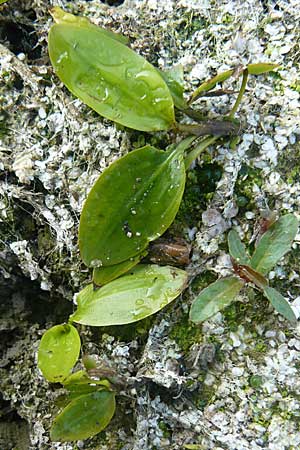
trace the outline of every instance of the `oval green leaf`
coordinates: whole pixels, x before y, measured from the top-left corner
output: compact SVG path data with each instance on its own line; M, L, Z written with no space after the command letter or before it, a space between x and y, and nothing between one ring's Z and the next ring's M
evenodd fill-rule
M67 14L56 6L52 14L57 23L51 27L48 40L49 52L51 62L57 75L72 93L102 116L128 127L144 131L168 130L174 126L174 106L171 94L165 82L156 69L142 57L127 47L117 38L106 31L94 25L84 18Z
M200 292L200 293L193 302L190 311L190 320L196 323L200 323L206 320L225 308L226 307L233 302L236 296L244 285L243 281L235 277L229 277L227 278L219 279Z
M85 370L81 370L74 373L73 373L64 380L62 384L63 384L66 389L68 389L72 390L74 386L90 384L93 384L94 386L99 385L104 386L109 389L110 385L108 381L103 379L102 380L98 380L90 378L88 374Z
M149 242L163 234L173 221L179 208L185 185L185 167L181 150L176 149L170 152L162 151L150 146L146 146L129 153L115 162L103 172L92 188L84 205L80 219L79 234L79 245L82 259L87 266L95 267L115 265L134 257L146 248Z
M110 423L115 411L115 394L112 392L104 390L100 390L86 395L83 395L73 400L55 419L50 432L51 440L56 441L65 442L79 440L83 440L92 437L104 429Z
M288 214L283 216L277 221L273 223L266 233L263 234L255 251L251 259L250 264L252 268L261 273L264 274L268 273L275 265L291 248L292 243L297 233L298 227L298 221L293 214Z
M129 271L132 268L137 265L140 261L148 252L144 251L143 252L134 257L133 257L118 264L110 266L100 267L94 268L93 273L93 282L96 286L100 287L117 278Z
M61 382L68 377L78 358L81 344L79 335L75 327L69 324L64 324L55 326L46 331L41 340L38 351L38 366L46 379L50 382Z
M115 280L99 289L94 290L92 284L88 285L77 296L78 308L70 319L75 322L87 325L98 326L120 325L135 322L155 313L168 304L178 296L186 286L187 278L187 273L180 269L168 266L146 265L139 265L133 269L130 273Z
M272 71L280 66L278 65L280 64L268 63L256 63L254 64L249 64L247 67L248 73L254 75L258 75Z
M296 317L294 312L290 305L287 301L278 291L273 288L267 286L264 290L264 294L268 299L271 303L276 311L283 316L288 320L294 323L297 321L297 317Z
M231 230L228 234L228 242L229 252L232 257L236 260L238 264L243 264L247 265L250 263L250 259L246 251L245 246L242 242L238 234L235 230Z

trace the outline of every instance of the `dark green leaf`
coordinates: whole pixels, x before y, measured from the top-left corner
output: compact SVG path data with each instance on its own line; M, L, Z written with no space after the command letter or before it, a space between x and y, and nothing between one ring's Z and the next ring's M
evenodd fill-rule
M193 302L190 311L190 319L192 322L199 323L204 321L223 309L233 302L236 296L244 285L243 281L235 277L229 277L227 278L219 279L200 292L200 293Z
M278 65L280 64L266 63L257 63L253 64L249 64L247 67L249 75L250 74L254 75L258 75L272 71L280 66Z
M174 126L174 106L171 94L165 82L156 69L142 57L126 46L110 33L90 23L86 18L74 16L66 13L56 6L52 11L52 15L57 23L51 27L49 34L49 53L52 64L58 76L72 93L101 115L128 127L144 131L168 130Z
M162 151L150 146L143 147L134 151L119 159L106 169L93 186L84 205L80 220L79 235L79 245L82 259L87 266L98 267L118 264L141 253L147 246L149 242L163 234L173 221L180 205L185 185L185 169L182 152L184 148L180 144L177 149L170 152Z
M95 435L104 429L110 423L115 411L115 394L112 392L104 390L99 391L80 396L72 401L55 419L51 429L50 435L52 440L61 442L83 440Z
M277 312L283 316L288 320L292 322L296 322L297 318L294 313L293 310L289 304L285 299L278 291L273 288L267 286L264 290L264 294L268 299L271 303Z
M291 248L292 243L297 233L298 226L298 222L296 218L293 214L288 214L283 216L277 221L273 223L266 233L263 234L255 251L251 259L251 267L263 274L265 274L271 270L275 265Z
M187 278L187 273L180 269L168 266L144 265L139 265L133 269L130 273L119 278L107 284L100 289L94 290L92 284L88 285L77 296L78 308L71 317L71 321L93 326L97 326L120 325L135 322L155 313L168 304L178 296L186 286Z
M38 366L47 380L51 382L62 382L69 375L79 356L80 348L80 338L75 327L69 324L64 324L55 326L46 331L41 340L38 352Z
M246 251L245 246L242 242L238 234L235 230L231 230L228 234L228 242L229 252L232 257L236 260L238 264L246 264L246 265L250 263L250 259Z
M134 257L131 258L120 263L115 265L109 266L98 267L93 270L93 283L98 286L102 286L128 272L130 269L137 265L140 261L148 252L144 251L143 252Z

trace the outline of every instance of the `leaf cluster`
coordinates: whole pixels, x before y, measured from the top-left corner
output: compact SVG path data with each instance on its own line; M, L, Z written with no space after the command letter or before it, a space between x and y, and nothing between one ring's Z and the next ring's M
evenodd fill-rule
M42 337L38 353L38 365L44 376L49 382L59 382L63 385L67 392L62 402L66 405L62 412L56 417L52 425L50 435L52 440L62 442L83 439L93 436L101 431L107 426L114 414L115 410L115 392L112 390L109 382L105 380L99 380L91 379L87 371L81 370L69 375L78 359L80 350L80 337L75 327L70 324L64 324L55 326L48 330Z
M163 150L148 145L133 151L116 161L101 174L88 195L81 214L79 230L79 247L82 260L93 271L92 280L77 296L77 308L66 324L54 326L43 335L38 352L38 365L48 382L60 382L67 391L64 408L52 423L51 436L52 440L69 441L87 438L96 434L107 426L115 412L115 389L109 371L105 370L95 379L88 368L71 373L78 359L80 351L80 337L72 323L94 326L120 325L135 322L155 313L173 301L185 289L188 279L187 272L176 267L141 263L148 252L148 245L166 232L177 214L185 188L186 172L195 159L221 136L237 134L239 125L233 118L245 90L248 74L266 73L275 68L274 64L259 63L227 71L203 83L186 102L184 96L182 67L178 66L162 73L128 47L124 37L93 25L85 17L76 17L56 7L50 12L56 22L49 31L49 53L51 62L58 77L72 93L102 116L127 127L149 132L164 130L188 135L184 140ZM225 118L205 121L191 106L200 97L222 95L229 92L224 89L212 90L232 76L242 76L241 88L231 111ZM192 305L191 320L198 322L221 309L244 286L241 277L233 277L212 285L208 295L203 295ZM266 270L263 258L255 255L248 261L236 236L230 234L231 255L244 254L238 265L258 279L255 270ZM175 111L197 120L194 124L177 123ZM265 295L274 298L274 292L262 281ZM211 302L212 293L215 300Z
M252 256L250 257L236 230L231 230L228 235L228 246L232 261L233 269L236 275L229 277L220 279L210 285L201 291L199 295L194 299L190 312L190 319L195 323L200 323L206 320L232 303L245 284L249 283L261 291L264 295L271 303L277 312L293 323L295 323L297 319L293 310L288 301L276 290L270 286L266 275L289 250L298 230L298 222L296 218L293 214L288 214L283 216L272 224L268 230L261 237Z

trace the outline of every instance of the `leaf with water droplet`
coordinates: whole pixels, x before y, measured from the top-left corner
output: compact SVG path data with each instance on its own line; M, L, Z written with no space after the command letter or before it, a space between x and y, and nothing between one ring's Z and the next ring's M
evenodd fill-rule
M269 63L256 63L252 64L248 64L247 69L249 74L256 75L258 75L272 71L280 66L279 64Z
M72 93L102 116L128 127L144 131L168 130L173 127L175 122L174 111L174 106L171 94L165 82L156 69L142 57L126 46L115 36L103 29L96 26L83 17L78 17L66 13L56 6L50 11L57 23L50 28L48 42L50 59L55 71L60 79Z
M287 301L278 291L273 288L269 287L265 287L264 291L263 291L265 296L266 296L278 313L282 315L288 320L294 323L297 321L297 317L296 317L294 312L290 305Z
M105 390L101 390L85 395L83 395L73 400L55 419L50 432L51 440L63 442L82 440L89 438L97 434L107 426L113 417L115 410L115 393Z
M216 314L218 312L222 310L233 302L236 296L244 285L244 282L236 277L230 277L226 278L220 279L208 286L207 288L203 289L193 302L190 311L190 320L196 323L200 323Z
M238 264L243 264L247 265L250 263L250 259L246 251L245 246L242 242L238 234L235 230L231 230L228 234L228 242L229 252L232 257L236 260Z
M108 390L111 386L108 380L96 380L90 378L86 371L81 370L72 374L63 381L64 388L68 391L68 394L65 396L66 400L70 401L78 397L78 396L94 392L97 390L104 389Z
M98 267L93 270L93 283L97 286L102 286L115 279L127 272L132 268L137 265L144 256L146 256L147 252L143 251L136 256L122 262L118 264L109 266Z
M87 266L111 266L122 262L136 256L147 247L148 243L163 234L173 221L180 205L185 185L185 167L183 157L184 150L193 138L188 138L171 151L162 151L150 146L146 146L131 152L116 161L100 175L89 194L82 211L79 229L79 245L82 259Z
M250 264L252 268L261 273L264 274L268 273L275 265L291 248L292 243L297 233L298 227L298 221L293 214L288 214L283 216L273 223L269 229L263 234L253 255Z
M127 274L107 284L100 289L94 290L92 284L88 285L77 296L78 308L71 317L72 321L83 324L94 326L104 326L125 324L135 322L155 313L168 304L178 296L186 286L187 278L187 273L180 269L168 266L146 265L139 265Z
M68 377L79 356L80 348L80 337L75 327L69 324L64 324L55 326L46 331L41 340L38 351L38 366L47 380L51 382L61 382Z

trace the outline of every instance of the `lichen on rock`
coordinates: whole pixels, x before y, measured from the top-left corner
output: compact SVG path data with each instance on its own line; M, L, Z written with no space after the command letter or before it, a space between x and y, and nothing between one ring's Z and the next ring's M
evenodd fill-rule
M300 111L299 70L298 1L241 1L150 0L51 2L44 0L11 0L0 6L0 246L0 290L3 300L1 326L1 346L4 352L1 360L2 410L0 436L1 448L11 441L9 429L27 422L24 443L32 449L72 450L77 448L109 450L181 449L188 443L207 449L250 450L296 450L299 446L299 377L300 329L290 327L263 299L259 293L245 289L234 304L199 327L192 326L186 334L188 308L195 295L219 274L228 274L230 264L227 257L226 231L233 226L247 242L254 238L260 210L269 208L278 212L293 212L299 217L300 188L299 175L299 117ZM191 170L181 210L171 232L180 232L192 243L193 255L188 270L193 281L183 296L152 320L147 319L131 328L102 330L80 329L85 350L114 366L129 383L119 392L117 413L107 430L89 441L65 444L49 442L49 425L58 410L53 403L60 393L47 384L36 367L36 353L41 335L48 327L65 321L72 309L72 297L91 276L80 261L77 240L78 222L83 203L96 178L110 163L141 143L167 143L166 132L153 136L124 129L100 117L71 95L62 85L51 68L47 52L47 34L51 21L47 10L56 3L70 12L87 16L96 23L128 37L131 47L161 69L183 63L186 93L190 94L203 80L239 64L265 61L281 64L275 73L252 78L238 113L242 121L242 132L235 149L226 142L210 148ZM272 280L289 300L299 306L299 234L292 250L271 272ZM225 114L234 100L228 94L218 98L200 99L199 108L209 119ZM212 183L212 191L199 193L200 169L214 169L219 173ZM207 348L214 349L214 356L204 364ZM188 219L187 210L192 205L195 209L194 217Z

